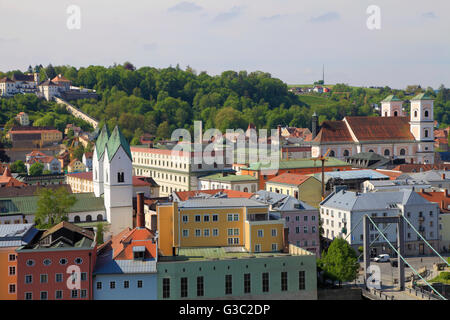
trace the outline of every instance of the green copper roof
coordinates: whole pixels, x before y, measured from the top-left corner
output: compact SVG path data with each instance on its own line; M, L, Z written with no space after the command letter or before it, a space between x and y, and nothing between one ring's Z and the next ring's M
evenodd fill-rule
M401 100L395 95L390 95L383 100L381 101L384 102L399 101L403 101Z
M14 215L18 214L31 215L35 214L37 210L37 204L39 196L34 196L16 197L4 198L0 198L0 215ZM69 210L70 213L80 212L97 211L101 211L105 210L103 198L99 197L100 198L95 197L94 193L73 193L77 201L75 203Z
M322 165L320 160L315 160L308 158L303 159L289 160L279 160L279 169L286 169L307 168L318 168ZM349 166L349 164L345 162L335 158L330 157L326 160L324 165L325 167L338 166ZM242 169L247 169L257 171L268 168L272 169L269 164L262 164L260 161L255 163L251 163L249 167Z
M121 145L125 152L129 157L131 160L132 158L130 147L127 141L121 132L118 126L116 126L113 131L106 145L108 152L108 154L109 160L110 162Z
M103 154L105 150L105 148L109 138L109 132L106 126L107 125L104 125L96 141L95 146L97 154L97 158L100 159Z
M255 181L259 180L255 177L247 175L237 175L229 174L224 176L224 174L222 173L216 173L218 174L214 174L207 176L202 177L199 179L204 180L210 180L228 182L253 181Z
M426 93L422 93L415 96L415 97L410 100L435 100Z

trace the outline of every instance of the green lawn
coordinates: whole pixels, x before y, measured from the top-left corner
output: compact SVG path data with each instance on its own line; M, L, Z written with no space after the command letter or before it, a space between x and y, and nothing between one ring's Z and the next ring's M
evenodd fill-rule
M440 275L430 280L430 282L438 282L446 284L450 284L450 272L445 272L445 271L438 274Z
M310 95L304 94L306 95L299 95L298 98L301 101L305 103L311 107L313 109L320 106L325 106L329 104L330 100L327 98L323 96L314 95Z

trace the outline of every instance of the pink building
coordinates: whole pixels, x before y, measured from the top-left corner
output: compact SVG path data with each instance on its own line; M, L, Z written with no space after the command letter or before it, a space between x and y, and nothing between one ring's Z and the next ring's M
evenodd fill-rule
M288 229L288 242L316 254L318 258L320 254L319 221L319 210L291 196L278 193L260 190L251 198L253 199L270 205L270 215L280 218L285 219L285 229Z

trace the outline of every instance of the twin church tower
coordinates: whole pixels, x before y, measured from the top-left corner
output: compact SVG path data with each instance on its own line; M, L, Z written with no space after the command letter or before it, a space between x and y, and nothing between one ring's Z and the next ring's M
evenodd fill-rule
M133 228L133 206L132 202L133 196L132 171L132 157L130 147L127 141L120 131L120 129L116 126L110 135L106 126L104 126L101 131L96 141L93 156L93 179L94 193L97 198L103 196L107 220L111 225L111 233L116 234L129 227Z

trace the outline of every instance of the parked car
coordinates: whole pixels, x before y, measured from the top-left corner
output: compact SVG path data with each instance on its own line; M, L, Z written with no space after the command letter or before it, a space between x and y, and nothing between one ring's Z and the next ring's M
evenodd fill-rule
M390 260L390 256L387 254L381 254L374 258L375 263L376 262L389 262Z
M396 259L392 260L390 260L390 263L392 267L398 267L398 260ZM405 268L409 268L409 267L405 262L404 264Z

